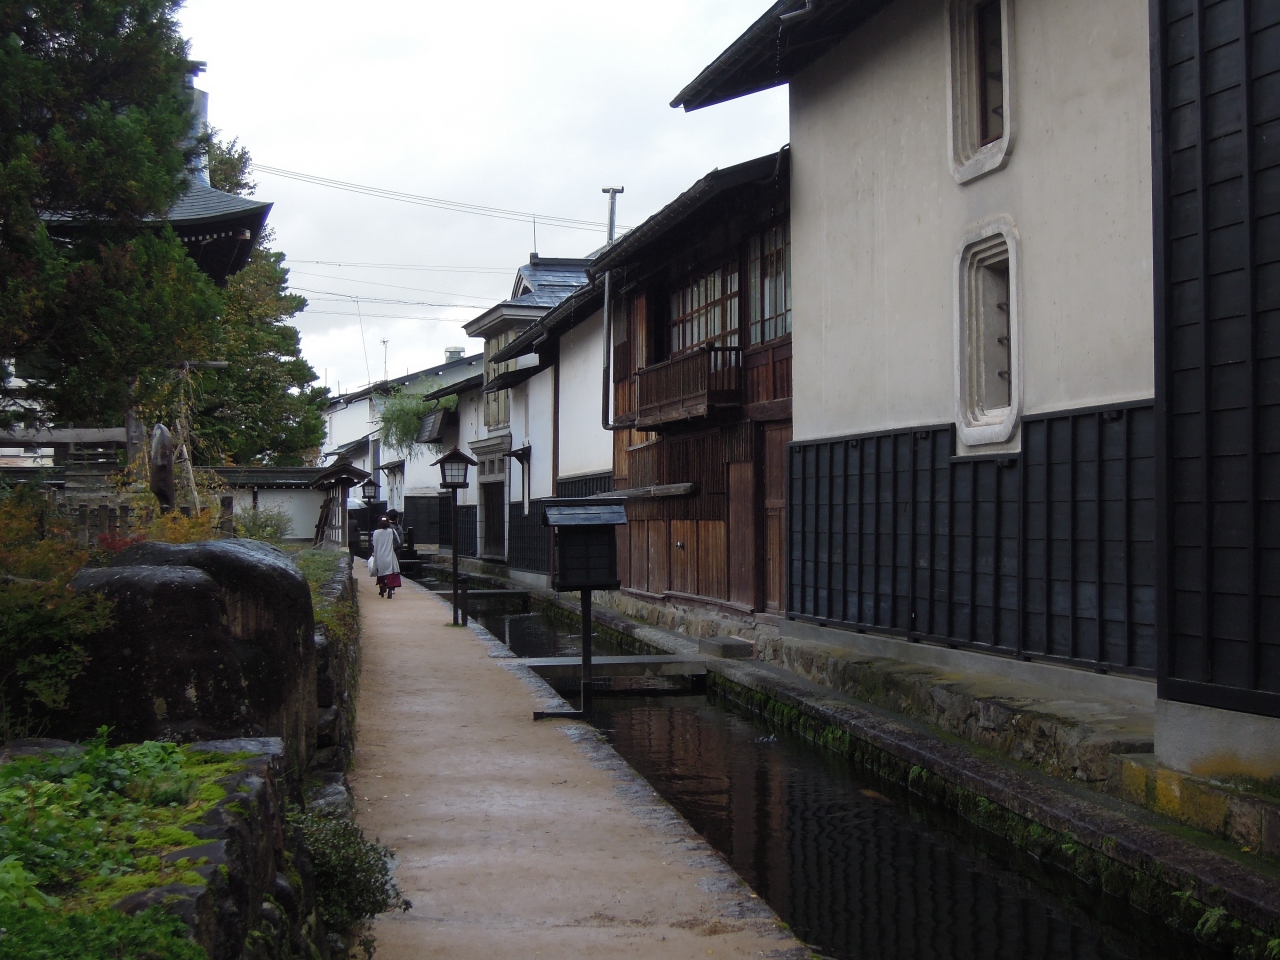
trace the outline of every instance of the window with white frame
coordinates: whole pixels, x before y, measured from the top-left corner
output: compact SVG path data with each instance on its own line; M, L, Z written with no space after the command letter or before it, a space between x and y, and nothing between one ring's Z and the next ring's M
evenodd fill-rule
M969 446L1009 441L1016 429L1020 398L1018 294L1016 233L1011 223L1002 218L974 231L964 242L958 260L956 322L957 423L961 442Z
M791 287L791 244L789 220L775 225L752 237L748 242L747 301L749 345L759 344L790 334L792 326Z
M1001 168L1008 162L1013 142L1013 79L1011 33L1011 13L1013 0L951 0L949 11L951 41L949 83L951 95L950 168L957 182L964 183Z

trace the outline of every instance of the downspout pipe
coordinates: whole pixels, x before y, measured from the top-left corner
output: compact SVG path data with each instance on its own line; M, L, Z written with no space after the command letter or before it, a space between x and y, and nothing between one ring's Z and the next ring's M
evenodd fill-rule
M613 327L612 326L611 279L612 270L606 270L604 280L602 389L602 428L607 431L613 431L612 413L611 380ZM616 226L616 196L624 192L624 187L606 187L601 190L610 196L607 235L607 245L614 243Z

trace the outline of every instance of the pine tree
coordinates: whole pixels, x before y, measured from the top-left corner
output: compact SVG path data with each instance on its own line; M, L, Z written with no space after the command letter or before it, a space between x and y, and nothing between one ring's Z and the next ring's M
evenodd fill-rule
M196 406L192 416L196 460L202 463L301 465L316 458L324 433L322 412L327 402L328 390L312 386L317 375L301 354L298 330L286 322L306 307L306 299L288 292L288 274L283 253L270 249L273 233L265 229L245 268L230 279L224 291L215 352L231 364L229 369L196 374ZM240 195L252 194L256 188L249 175L252 157L235 139L225 143L211 130L209 157L210 182L213 188Z
M16 420L118 425L131 401L146 403L172 389L172 367L183 359L207 355L208 335L216 331L217 291L191 260L173 231L156 226L187 185L186 172L199 146L191 140L192 104L185 82L191 67L174 16L179 0L0 0L0 424Z

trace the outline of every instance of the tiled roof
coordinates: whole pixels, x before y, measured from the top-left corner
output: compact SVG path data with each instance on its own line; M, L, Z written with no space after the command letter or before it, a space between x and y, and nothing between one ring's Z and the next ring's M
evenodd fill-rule
M267 467L234 466L208 468L221 480L231 487L241 489L254 487L263 488L289 488L304 489L309 488L326 470L321 467Z
M766 12L677 95L670 105L689 111L787 83L795 74L815 61L886 6L890 0L825 0L821 3L799 0L776 0Z
M269 208L271 204L222 192L202 184L193 183L186 192L174 205L164 219L176 226L192 221L203 221L251 212L256 212Z

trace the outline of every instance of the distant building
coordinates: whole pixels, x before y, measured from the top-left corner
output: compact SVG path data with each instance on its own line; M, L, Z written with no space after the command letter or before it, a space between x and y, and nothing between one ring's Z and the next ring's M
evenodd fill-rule
M321 451L322 462L327 465L344 462L373 474L380 488L375 510L405 509L404 497L407 491L425 487L434 490L435 483L426 471L432 458L423 453L418 457L384 456L378 434L381 429L381 405L393 392L400 391L413 394L427 394L479 374L483 363L483 355L466 356L462 347L447 349L444 363L399 377L379 382L348 393L333 396L323 414L326 432ZM442 424L447 417L441 416L427 418L437 425Z

